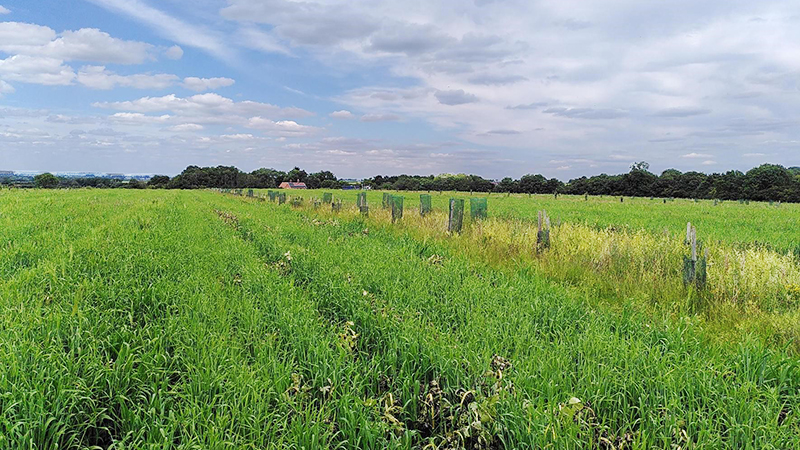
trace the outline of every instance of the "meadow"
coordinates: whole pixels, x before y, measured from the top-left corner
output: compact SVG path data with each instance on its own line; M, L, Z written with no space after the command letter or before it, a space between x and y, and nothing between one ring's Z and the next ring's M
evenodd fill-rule
M445 232L447 194L434 196L434 212L421 218L413 195L406 194L404 217L394 223L381 205L381 192L368 192L369 217L355 209L356 192L335 192L345 203L340 212L310 201L322 192L287 193L307 196L301 207L209 191L2 190L0 196L0 448L9 449L468 448L642 449L647 448L796 448L800 446L800 370L794 336L798 327L793 282L800 284L792 234L786 230L797 207L632 200L490 196L488 219L467 221L461 234ZM709 281L703 290L681 283L679 262L686 250L682 235L690 219L709 242ZM542 208L554 219L551 248L537 251L533 219Z
M685 233L686 223L690 222L696 226L706 240L719 241L744 247L751 246L764 246L782 253L800 251L800 237L792 231L800 229L800 204L726 201L624 197L604 196L585 196L538 194L517 194L420 191L389 191L394 195L406 197L410 209L418 207L420 194L430 194L434 209L447 210L449 198L489 198L489 216L494 217L535 221L538 210L546 210L555 221L584 224L597 228L622 227L632 230L644 229L656 233L667 233L677 236ZM345 203L355 204L357 191L299 190L286 192L291 196L301 196L305 198L321 198L324 192L333 193ZM367 191L368 202L373 207L381 205L382 191ZM268 190L256 190L263 194Z

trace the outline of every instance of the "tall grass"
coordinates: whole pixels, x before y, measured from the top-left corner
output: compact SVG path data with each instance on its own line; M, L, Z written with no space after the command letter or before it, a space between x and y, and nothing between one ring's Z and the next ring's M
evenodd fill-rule
M597 229L616 228L642 229L655 233L663 233L665 229L677 234L690 222L698 228L704 241L711 242L719 241L742 248L753 247L771 249L783 254L796 250L800 244L800 237L786 231L796 228L800 211L800 204L771 204L764 202L752 202L743 205L735 201L725 201L715 205L713 200L668 199L664 204L663 199L627 198L621 204L619 197L603 196L589 196L587 201L583 196L559 195L556 200L553 195L499 194L452 192L430 192L434 209L447 210L449 198L488 197L488 212L491 217L523 220L535 223L538 211L545 210L556 222L584 224ZM293 195L322 198L322 192L331 192L348 204L355 204L357 191L338 191L311 190L307 191L294 191ZM395 192L406 197L406 208L413 209L418 205L418 192ZM379 207L382 191L367 191L368 202L373 207Z
M638 310L636 302L620 302L616 309L598 308L586 292L551 283L524 257L515 265L499 265L485 258L477 239L525 230L494 230L492 219L458 236L443 238L432 227L415 228L410 211L392 228L388 212L372 209L369 220L344 210L337 216L208 192L80 190L54 193L0 192L3 279L0 286L0 449L148 448L153 449L304 448L794 448L800 445L800 365L787 350L747 337L734 345L718 342L696 318L657 317ZM441 214L424 219L442 225Z
M383 211L366 221L357 216L306 216L307 212L248 203L225 206L236 213L257 247L272 247L271 255L292 254L292 277L316 299L319 313L346 330L350 329L365 342L354 346L359 357L390 371L390 391L397 400L391 416L403 423L406 431L384 436L390 440L411 434L416 445L455 446L472 443L457 436L482 436L489 444L515 448L539 448L549 445L580 448L619 448L627 442L632 448L695 447L745 447L766 442L795 445L790 431L784 439L776 426L754 426L755 417L778 417L787 405L796 405L793 357L751 338L732 346L711 340L700 323L692 319L657 319L624 305L618 310L597 309L574 291L553 287L523 266L511 271L495 268L452 244L456 239L472 244L465 234L450 240L428 239L407 229L403 233L375 221L388 219ZM431 411L420 399L420 392L440 406L461 404L463 398L485 412L479 425L464 427L460 406L450 410L451 421L435 427L418 420ZM776 402L757 394L745 401L745 378L770 391L765 382L780 392ZM580 398L580 415L567 413L571 396ZM433 380L443 391L431 397ZM499 369L503 361L510 362L511 368Z
M537 225L525 219L494 216L483 220L468 220L463 232L451 237L446 228L447 212L435 208L432 213L424 217L411 213L393 228L422 240L438 240L470 257L502 266L530 266L541 274L587 292L598 300L613 304L622 299L633 298L641 308L676 317L700 314L724 335L738 335L756 330L766 339L780 344L792 342L800 349L800 323L797 319L800 303L800 262L790 253L783 254L762 246L745 246L706 239L700 251L707 251L709 256L707 289L701 291L683 285L682 272L683 256L690 254L683 235L685 224L678 229L655 232L625 224L600 228L584 223L556 222L551 233L551 248L544 252L536 252ZM372 210L368 222L374 226L385 226L391 222L389 213L385 209ZM350 206L337 215L325 209L313 212L323 217L357 219L356 210ZM701 240L707 230L699 229Z

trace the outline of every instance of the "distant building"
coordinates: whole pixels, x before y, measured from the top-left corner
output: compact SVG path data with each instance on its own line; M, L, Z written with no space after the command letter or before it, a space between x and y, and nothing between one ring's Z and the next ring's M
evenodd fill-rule
M291 182L284 182L279 185L280 190L281 189L307 189L307 187L305 183L297 181L293 182L289 181Z

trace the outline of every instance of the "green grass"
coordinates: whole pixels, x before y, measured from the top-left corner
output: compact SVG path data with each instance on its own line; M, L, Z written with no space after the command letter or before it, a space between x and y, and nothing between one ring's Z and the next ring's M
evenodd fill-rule
M773 204L754 202L745 205L735 201L726 201L715 205L713 200L697 200L677 199L663 203L664 199L634 198L626 197L622 203L619 197L591 197L559 195L557 199L552 195L502 194L476 193L471 197L488 197L488 208L489 216L535 221L538 210L546 210L554 221L587 224L598 228L625 227L632 230L643 229L656 233L668 232L673 235L685 234L686 224L690 222L698 228L698 238L711 242L721 241L729 244L766 246L779 252L800 251L800 234L787 232L800 226L800 204ZM323 192L330 192L347 203L355 204L357 191L320 190L286 191L290 195L321 198ZM440 192L430 192L434 209L446 210L450 197L470 197L470 193ZM404 196L406 211L417 211L419 207L419 194L424 192L393 191L394 194ZM383 191L367 191L368 204L374 208L380 208Z
M700 319L652 316L639 310L632 299L620 299L616 309L598 308L593 300L551 281L525 266L498 267L441 240L420 238L414 231L353 218L325 219L289 207L199 191L0 191L0 441L3 449L122 448L544 448L609 448L608 443L634 448L791 448L800 446L800 365L788 348L768 344L757 333L733 343L716 340ZM369 203L379 205L380 198L370 193Z

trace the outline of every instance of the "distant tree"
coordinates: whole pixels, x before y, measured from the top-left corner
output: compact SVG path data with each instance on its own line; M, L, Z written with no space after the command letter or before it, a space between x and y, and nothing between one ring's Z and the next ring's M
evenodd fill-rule
M674 169L665 170L659 177L650 172L648 163L643 161L632 164L628 173L616 175L603 174L573 179L566 184L555 178L549 179L540 174L527 174L516 180L507 176L497 184L474 174L406 175L389 176L379 175L363 181L363 185L390 190L412 190L489 192L558 193L601 195L652 196L668 197L773 200L800 202L800 168L766 164L752 169L746 173L731 171L724 173L681 172ZM189 165L182 173L171 179L165 176L155 176L146 184L151 187L159 186L178 189L213 188L272 188L284 181L303 180L311 188L335 189L344 186L330 170L308 174L297 166L288 172L263 168L247 174L232 166L202 167ZM50 174L43 174L34 178L35 185L41 187L95 187L102 188L135 187L137 183L123 183L119 180L99 177L60 179ZM0 182L29 182L29 178L2 178Z
M323 182L330 181L336 181L337 179L333 173L329 171L320 171L322 172L313 173L307 176L306 183L308 188L312 189L316 189L321 187Z
M59 181L58 188L79 188L80 186L76 179L72 178L68 178L64 177L65 178L59 178Z
M36 187L46 189L52 189L58 187L59 183L59 179L54 175L47 172L34 176L34 183Z
M744 172L733 170L719 176L715 185L716 197L723 200L736 200L744 198L744 191L743 189L746 178Z
M747 197L751 199L764 201L769 200L787 200L792 196L791 189L796 186L796 178L790 171L779 165L765 164L748 171L746 175L745 190Z
M543 176L539 174L536 175L528 174L521 177L519 181L519 188L520 192L531 194L545 193L547 189L547 179Z
M676 197L675 190L677 185L681 179L682 173L675 169L667 169L661 174L653 187L654 194L653 195L661 197Z
M620 184L620 191L614 194L629 196L650 196L654 195L654 188L658 180L657 176L649 172L649 164L643 161L631 165L631 169L629 173L622 176Z
M703 184L707 176L706 174L692 171L693 172L687 172L682 174L677 181L673 190L673 196L683 198L698 198L700 190L699 189Z
M564 183L556 178L552 178L547 180L545 187L545 192L550 194L558 192L562 192L564 188Z
M146 183L136 179L131 179L127 184L127 188L134 189L144 189L147 187Z
M319 188L328 189L339 189L342 187L340 182L335 180L325 180L320 184Z
M519 181L514 180L510 177L506 177L501 180L494 188L495 191L504 193L511 192L519 192Z
M307 171L302 170L298 167L294 167L291 171L288 172L285 181L295 181L306 182L308 177Z
M255 184L253 187L262 188L275 188L286 179L286 172L280 171L273 169L261 168L254 171L250 174Z
M586 194L590 192L590 187L588 178L584 176L579 178L570 180L565 186L564 192L568 194L577 195L581 195Z
M401 175L396 182L392 183L395 190L421 190L421 182L418 177L414 177L403 175Z
M170 180L170 176L160 175L155 175L148 180L147 185L153 188L164 188L169 184Z

